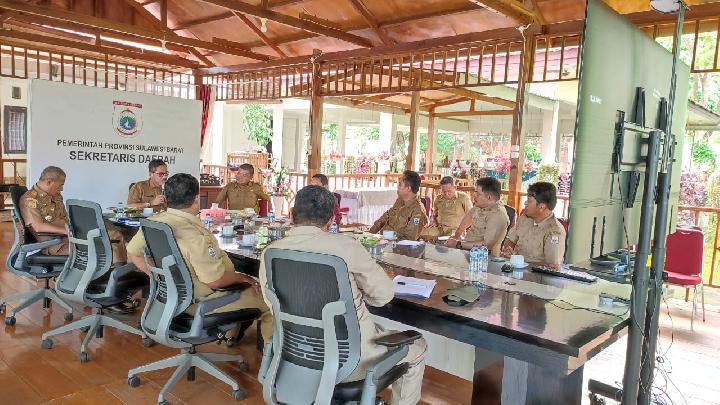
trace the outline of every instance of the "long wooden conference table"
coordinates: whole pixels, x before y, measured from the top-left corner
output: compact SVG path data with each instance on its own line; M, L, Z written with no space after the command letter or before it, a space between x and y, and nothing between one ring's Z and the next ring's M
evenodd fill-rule
M397 297L387 306L370 309L373 315L474 347L473 394L472 403L533 404L581 404L584 363L625 334L629 321L629 311L626 305L600 305L599 294L604 292L629 299L631 286L626 282L617 282L600 279L592 284L532 272L530 268L510 273L501 272L502 263L491 262L477 301L462 307L449 306L442 299L448 290L464 285L468 266L468 252L429 244L388 249L376 259L391 277L402 275L436 280L437 284L429 299ZM257 275L260 251L239 247L236 239L219 237L220 245L234 260L244 262L249 273Z

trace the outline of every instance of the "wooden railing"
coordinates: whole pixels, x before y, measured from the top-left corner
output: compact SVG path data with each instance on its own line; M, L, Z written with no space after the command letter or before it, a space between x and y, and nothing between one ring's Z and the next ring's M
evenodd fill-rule
M711 287L720 288L720 284L714 279L716 267L716 263L718 256L719 247L720 221L720 208L686 206L685 206L678 206L678 213L683 212L692 212L694 225L703 228L701 218L702 215L709 215L713 217L715 222L711 254L710 271L707 285ZM711 253L706 250L705 253L706 255ZM706 232L707 228L702 230Z
M353 190L361 188L370 188L395 187L401 174L395 173L370 173L368 174L341 174L327 175L329 183L329 189L333 191L338 190ZM290 172L291 188L294 193L309 184L308 174L299 172Z
M219 177L221 180L221 185L227 184L229 180L229 175L230 171L228 170L227 166L221 165L201 165L201 173L206 174L210 174Z

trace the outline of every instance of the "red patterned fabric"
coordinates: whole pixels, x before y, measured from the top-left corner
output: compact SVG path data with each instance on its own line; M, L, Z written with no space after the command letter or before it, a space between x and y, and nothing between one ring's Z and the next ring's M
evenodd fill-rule
M209 85L200 85L199 87L200 99L202 102L201 131L201 147L204 143L207 128L209 112L211 105L212 87Z

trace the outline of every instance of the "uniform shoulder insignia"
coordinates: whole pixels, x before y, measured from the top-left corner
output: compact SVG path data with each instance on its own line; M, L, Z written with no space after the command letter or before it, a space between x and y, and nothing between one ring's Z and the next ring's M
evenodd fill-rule
M208 245L208 255L213 258L215 258L217 255L217 253L213 245Z
M38 204L37 200L34 198L26 198L25 202L27 207L30 208L37 208L37 204Z
M418 217L414 217L412 220L413 224L416 225L420 225L420 218Z
M550 238L550 244L554 245L558 245L560 240L559 235L555 234L552 234Z

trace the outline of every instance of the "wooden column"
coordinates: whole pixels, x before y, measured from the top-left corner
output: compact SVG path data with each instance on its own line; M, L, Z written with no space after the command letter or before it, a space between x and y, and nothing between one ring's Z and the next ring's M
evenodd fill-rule
M435 140L435 112L432 108L429 113L428 120L428 127L427 144L427 148L425 152L425 173L433 173L433 164Z
M415 170L417 138L418 124L418 114L420 98L420 93L417 91L413 91L411 98L410 123L410 131L408 148L405 169L408 170Z
M308 177L320 172L321 158L323 111L323 98L321 95L321 85L322 83L319 63L313 63L310 116L310 148L308 160Z
M527 107L527 98L526 100L527 84L532 64L535 38L534 34L528 29L525 33L525 38L521 62L521 67L519 73L515 107L513 113L513 121L511 137L511 165L508 177L509 181L508 205L515 208L516 212L520 212L520 194L522 183L522 176L524 164L524 153L525 133L523 129L523 114Z

